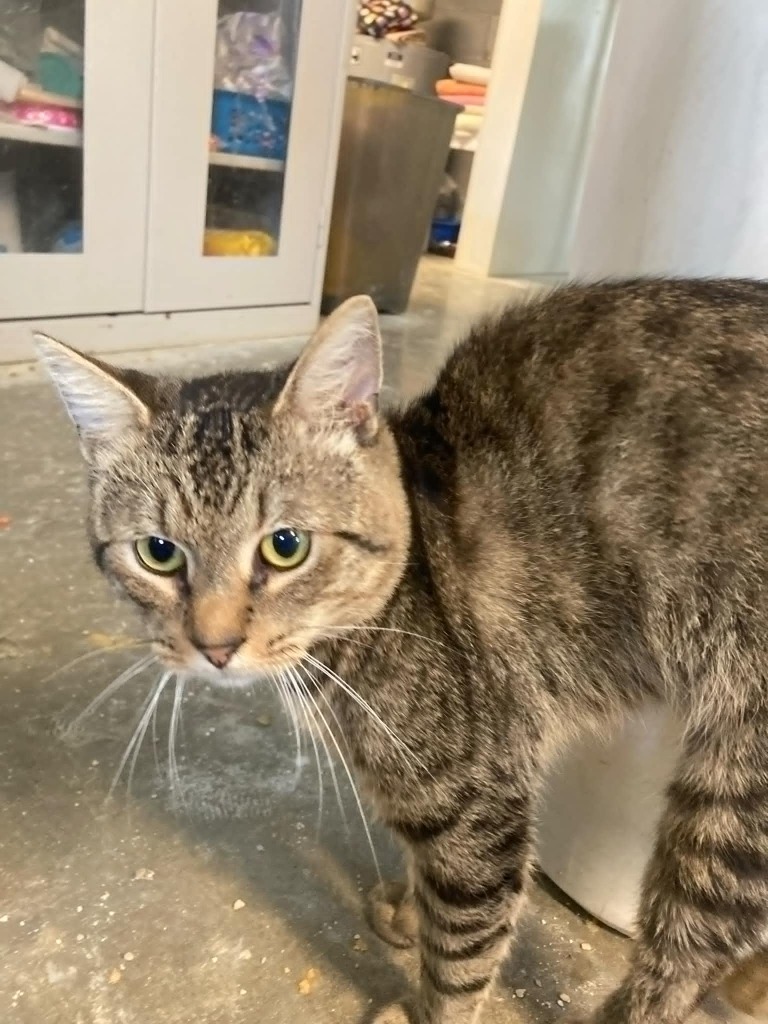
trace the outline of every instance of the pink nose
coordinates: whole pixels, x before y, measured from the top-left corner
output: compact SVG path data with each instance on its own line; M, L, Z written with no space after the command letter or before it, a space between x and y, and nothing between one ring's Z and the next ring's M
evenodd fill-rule
M220 669L224 668L229 662L242 643L241 639L216 645L200 645L199 649L211 664Z

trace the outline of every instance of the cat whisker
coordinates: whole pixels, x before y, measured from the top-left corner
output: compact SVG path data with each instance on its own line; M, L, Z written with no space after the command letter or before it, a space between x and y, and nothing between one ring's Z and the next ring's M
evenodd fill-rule
M167 672L159 679L155 694L148 709L148 713L141 727L141 732L135 745L129 768L127 784L127 789L130 796L133 778L139 754L150 722L155 726L157 709L162 692L173 673ZM156 769L159 768L156 747L153 742L153 753Z
M117 646L100 648L88 651L76 657L64 665L59 667L40 681L39 685L44 685L63 673L77 666L98 656L105 656L111 654L116 654L121 652L150 644L152 641L147 640L143 641L137 641Z
M294 669L288 669L289 674L296 688L297 697L301 700L308 716L317 727L319 738L323 746L327 763L330 771L338 807L345 829L346 834L349 835L349 824L344 805L333 756L329 748L324 729L318 724L317 719L311 708L307 699L308 691L305 683ZM341 728L335 713L331 707L332 713L341 734Z
M152 686L142 705L134 731L118 765L108 792L109 798L113 795L127 764L131 760L128 783L128 789L129 793L140 748L143 742L149 723L153 716L158 702L166 684L171 677L171 673L165 672Z
M294 780L297 784L302 768L302 751L301 734L297 711L289 693L286 681L280 670L277 677L270 671L270 677L276 686L284 710L291 722L294 734L296 747Z
M159 741L157 729L157 711L158 705L156 702L151 718L151 739L153 755L156 773L158 778L162 775L158 751L158 745Z
M62 732L63 739L71 739L76 736L82 724L107 700L117 691L153 664L156 659L152 653L144 656L127 668L101 691L73 720Z
M309 689L295 672L294 677L312 706L319 716L334 747L340 759L351 788L358 809L379 881L382 882L382 875L371 832L354 778L347 761L334 733ZM319 691L323 697L322 691Z
M361 647L368 650L376 650L375 645L371 644L366 644L365 642L347 637L334 636L328 633L321 633L316 635L315 639L331 640L335 642L338 642L342 640L346 643Z
M176 675L172 709L169 725L168 742L168 770L170 786L173 797L183 806L184 799L176 752L176 747L179 723L182 709L182 702L186 681L184 677Z
M302 661L307 660L329 679L334 682L368 714L371 719L384 734L391 740L398 750L406 756L406 762L416 764L425 771L426 767L417 756L396 734L381 718L368 702L349 684L330 668L310 654L306 654Z
M388 632L417 638L429 643L448 649L450 646L440 641L417 632L392 627L388 627L368 625L344 625L340 626L326 626L325 629L343 632L350 631L359 631Z
M287 692L288 699L293 707L293 697L296 697L304 717L305 726L311 741L315 757L317 773L318 797L318 808L317 831L318 837L321 831L324 797L324 777L315 733L306 704L301 698L301 693L295 693L293 681L286 677L283 671L279 671L280 679ZM299 727L298 718L296 718L296 727Z

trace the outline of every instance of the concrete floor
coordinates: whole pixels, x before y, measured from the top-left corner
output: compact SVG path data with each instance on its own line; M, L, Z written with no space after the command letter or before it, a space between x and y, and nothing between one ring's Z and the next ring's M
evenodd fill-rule
M328 783L318 832L318 781L314 763L306 758L297 777L294 740L273 693L239 694L192 687L184 706L177 795L172 797L166 777L168 707L162 708L156 741L149 735L136 762L130 793L124 779L107 795L151 678L141 674L68 733L65 729L111 679L136 661L130 608L118 603L90 563L83 532L84 478L74 438L51 387L33 369L18 367L0 373L0 846L0 1022L12 1024L277 1024L290 1021L356 1024L376 1007L397 997L415 971L416 957L384 947L364 924L362 895L377 875L349 787L341 787L347 825ZM485 1018L488 1023L546 1024L563 1019L569 1007L588 1010L624 970L629 943L591 922L546 887L535 891L516 949ZM404 395L424 387L470 316L522 294L514 285L463 278L447 263L424 261L410 313L385 320L387 384ZM278 361L296 349L293 344L181 349L127 360L136 365L189 372ZM374 841L383 874L395 877L399 860L386 835L374 829ZM697 1021L724 1020L716 1006Z

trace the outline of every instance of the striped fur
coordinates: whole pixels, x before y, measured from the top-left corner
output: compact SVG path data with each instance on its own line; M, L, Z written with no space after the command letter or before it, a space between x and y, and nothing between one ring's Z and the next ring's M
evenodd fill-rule
M628 978L594 1018L595 1024L682 1024L702 995L768 943L768 285L735 281L642 281L566 288L478 327L450 358L433 389L405 409L378 416L375 327L364 304L329 322L290 375L229 375L187 384L114 374L152 412L151 426L90 443L93 536L101 567L137 601L173 665L193 669L189 622L244 634L245 652L233 671L246 677L270 662L270 642L291 640L290 667L307 651L357 691L365 707L324 674L308 673L305 686L331 704L370 802L403 842L410 870L407 888L377 893L372 916L381 935L403 946L418 936L422 964L420 992L411 1007L383 1010L379 1024L475 1024L513 935L535 856L534 824L542 769L571 733L604 727L648 697L667 701L686 723L685 745L645 884L636 950ZM120 544L132 533L149 532L162 517L198 553L199 573L171 593L138 575ZM313 562L293 576L276 580L242 554L277 508L283 520L314 532ZM313 380L323 383L313 411Z

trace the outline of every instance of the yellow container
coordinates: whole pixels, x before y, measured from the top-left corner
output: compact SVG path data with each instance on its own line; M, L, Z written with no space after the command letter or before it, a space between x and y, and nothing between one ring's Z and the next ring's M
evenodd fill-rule
M266 232L256 231L217 229L206 229L204 235L204 242L203 251L206 256L270 256L276 254L276 240Z

